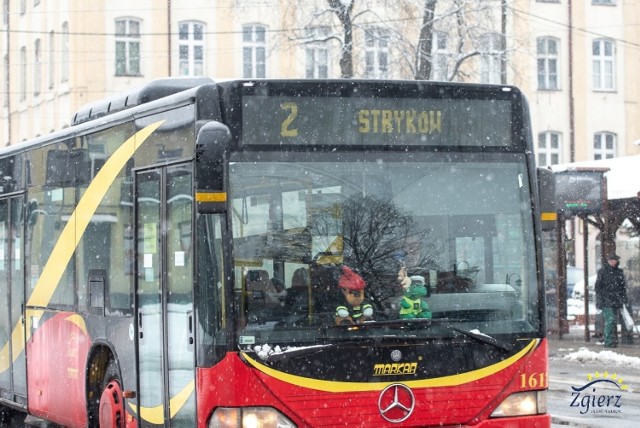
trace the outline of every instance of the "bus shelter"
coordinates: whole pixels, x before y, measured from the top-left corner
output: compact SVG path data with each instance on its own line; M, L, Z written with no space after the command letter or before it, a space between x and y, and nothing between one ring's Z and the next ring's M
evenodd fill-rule
M569 261L575 263L576 259L570 260L572 240L576 248L582 245L582 260L584 284L588 284L588 278L596 273L594 267L589 264L589 225L596 229L600 246L596 250L595 258L603 263L607 254L616 253L616 235L623 223L631 236L640 236L640 156L624 157L551 166L556 182L558 221L555 235L546 239L545 254L552 254L545 260L548 271L557 273L549 279L548 292L551 297L547 299L548 306L552 309L549 314L549 330L560 337L568 331L567 308L567 267ZM585 341L590 341L589 324L589 308L589 302L594 300L594 296L589 296L589 287L585 286L584 296ZM575 218L581 219L582 231L582 242L578 244ZM635 289L640 286L633 280L628 284ZM626 272L628 279L630 272Z

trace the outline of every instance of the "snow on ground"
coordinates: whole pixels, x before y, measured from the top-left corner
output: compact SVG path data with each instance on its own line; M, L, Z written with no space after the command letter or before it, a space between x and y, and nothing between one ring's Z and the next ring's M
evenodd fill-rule
M584 315L585 311L584 310L584 300L578 299L569 298L567 301L567 320L571 321L578 315ZM589 303L589 312L591 316L592 316L601 311L596 310L595 303L591 301Z
M624 355L618 352L610 350L593 351L583 347L576 351L564 349L559 349L560 352L569 352L561 357L563 360L571 362L588 363L598 363L605 366L615 365L636 368L640 369L640 358L637 357Z

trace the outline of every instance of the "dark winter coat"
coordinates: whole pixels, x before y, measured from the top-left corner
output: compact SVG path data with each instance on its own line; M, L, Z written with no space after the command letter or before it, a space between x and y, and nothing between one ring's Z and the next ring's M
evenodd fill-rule
M596 299L596 308L620 308L627 303L626 290L626 285L623 270L617 267L613 267L606 265L598 271L595 287Z

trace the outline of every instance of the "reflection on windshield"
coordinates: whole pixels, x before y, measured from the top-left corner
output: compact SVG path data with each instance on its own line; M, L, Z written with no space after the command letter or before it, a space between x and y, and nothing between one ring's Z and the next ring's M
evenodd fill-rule
M323 327L356 325L395 320L449 320L460 329L489 335L533 332L538 330L537 298L529 190L523 163L427 162L244 162L232 163L230 176L232 205L236 291L241 303L240 344L281 343L314 343L322 338ZM389 324L394 336L425 334L447 334L451 329L398 329ZM384 329L366 329L366 334L372 336L386 334Z

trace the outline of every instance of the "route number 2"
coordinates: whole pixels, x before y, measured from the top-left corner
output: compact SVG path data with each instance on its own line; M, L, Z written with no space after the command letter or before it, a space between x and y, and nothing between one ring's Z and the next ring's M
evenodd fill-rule
M291 102L284 102L279 106L283 110L288 111L288 115L282 123L281 126L281 136L286 137L294 137L298 136L298 129L292 126L292 125L298 114L298 104Z

